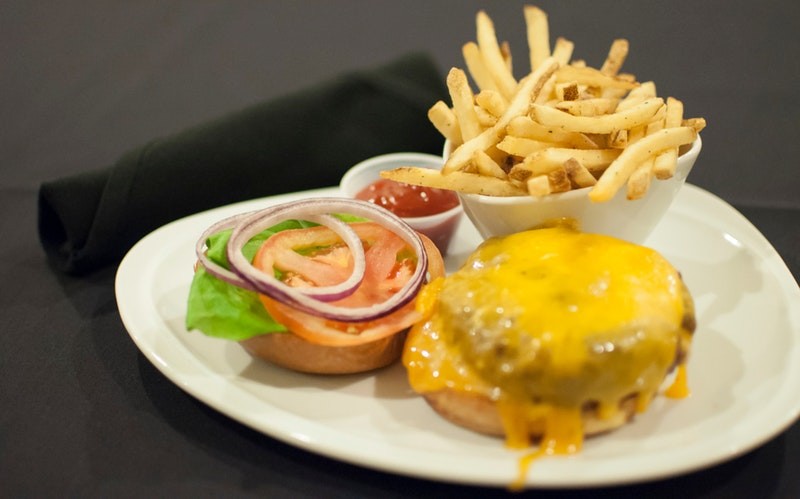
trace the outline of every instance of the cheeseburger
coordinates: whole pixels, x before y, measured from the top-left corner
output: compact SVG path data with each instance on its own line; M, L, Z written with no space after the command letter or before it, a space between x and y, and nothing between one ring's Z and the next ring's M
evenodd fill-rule
M469 258L460 270L426 286L417 298L417 306L425 318L410 330L402 357L411 385L444 419L478 432L505 437L508 447L525 448L533 441L541 442L537 454L568 454L580 449L584 436L605 432L621 426L646 409L673 369L678 371L667 395L686 396L684 365L695 325L692 299L678 271L654 250L609 237L582 233L566 228L545 228L487 240Z

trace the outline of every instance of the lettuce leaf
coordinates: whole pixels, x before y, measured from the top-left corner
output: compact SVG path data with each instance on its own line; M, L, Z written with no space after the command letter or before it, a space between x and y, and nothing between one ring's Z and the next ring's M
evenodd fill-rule
M287 331L285 327L274 321L261 304L257 294L228 284L208 274L205 269L201 268L195 273L189 295L186 319L187 330L199 330L210 336L236 341L240 341L261 334Z
M211 275L201 266L194 274L188 298L185 324L188 331L198 330L210 336L235 341L239 341L263 334L286 332L286 328L274 320L266 311L260 301L257 293L233 286ZM244 246L242 252L250 262L264 241L276 233L285 230L310 227L317 224L299 220L287 220L265 230L254 237ZM207 255L211 260L225 268L229 268L226 252L226 246L231 234L231 229L212 235L207 242ZM345 222L352 222L364 220L356 217L344 215L336 215Z

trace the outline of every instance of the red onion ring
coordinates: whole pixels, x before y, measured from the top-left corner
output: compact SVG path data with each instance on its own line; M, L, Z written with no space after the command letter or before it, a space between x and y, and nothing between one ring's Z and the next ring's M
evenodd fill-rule
M355 322L365 322L390 314L408 303L413 299L423 282L427 271L427 255L419 235L401 219L386 209L368 202L343 198L318 198L292 202L226 219L207 229L196 248L200 262L214 275L232 284L261 293L304 312L336 321ZM345 282L329 287L309 288L294 288L283 283L271 275L255 268L244 256L241 250L252 237L267 228L289 218L302 219L321 223L340 235L351 250L354 260L354 271ZM333 305L326 302L347 296L355 290L363 278L365 259L360 239L348 225L329 215L331 213L346 213L366 218L396 234L411 247L417 258L417 265L408 282L395 294L384 302L365 307L352 308ZM203 243L214 229L221 230L232 227L233 231L227 245L227 255L232 271L223 268L211 262L207 257L201 258Z
M354 267L353 271L347 280L332 286L325 286L301 289L300 292L323 301L331 301L343 298L353 293L363 280L366 264L362 245L358 236L349 225L336 218L329 215L312 215L305 217L309 221L318 223L326 226L342 238L354 256ZM247 223L251 218L259 218L283 212L284 206L278 205L273 207L233 216L216 223L204 231L196 245L195 251L200 262L210 274L232 285L252 291L259 292L259 287L236 273L224 268L209 259L205 250L205 243L211 235L223 230L232 229ZM270 224L252 234L243 242L247 243L254 235L274 224ZM275 285L281 287L288 287L280 281L271 277ZM237 249L241 253L241 246Z
M213 234L227 229L231 229L254 212L249 212L236 215L217 222L206 229L201 235L197 241L195 247L196 256L199 262L206 270L210 274L217 278L237 287L252 291L256 289L249 283L234 273L212 261L207 255L206 250L206 244L208 240Z

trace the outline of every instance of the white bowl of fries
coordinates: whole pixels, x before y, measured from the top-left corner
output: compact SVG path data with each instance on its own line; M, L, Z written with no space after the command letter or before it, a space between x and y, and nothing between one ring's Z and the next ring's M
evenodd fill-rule
M702 142L699 136L678 158L674 174L665 180L653 179L645 196L640 199L630 200L625 190L619 190L610 200L595 203L589 196L592 187L577 188L562 192L543 195L497 196L463 193L459 193L464 212L483 237L501 236L533 228L562 223L568 223L585 232L609 235L633 242L643 244L666 212L687 178L701 150Z
M558 36L551 50L547 14L534 6L524 6L524 18L527 32L530 72L518 78L518 64L511 65L511 47L498 42L495 25L484 10L476 14L476 42L467 42L462 48L467 70L452 67L446 80L451 102L434 102L427 117L445 139L444 162L441 172L405 167L382 173L382 177L405 183L458 191L465 213L484 237L498 236L569 220L582 231L607 234L642 244L669 207L692 168L702 147L699 132L707 125L702 117L685 118L682 101L670 96L659 96L654 81L637 81L635 74L621 71L629 50L628 40L615 38L603 63L595 67L575 56L573 42Z
M439 172L443 164L443 158L432 154L408 152L399 152L380 155L365 160L352 167L345 173L340 182L340 189L343 195L350 198L355 198L366 188L381 178L381 172L404 166L411 166L427 171ZM455 206L444 211L425 216L401 216L401 218L417 231L429 237L444 255L463 215L463 210L459 203Z
M629 50L628 40L615 38L603 63L595 67L575 56L573 42L558 36L551 50L547 13L533 6L523 7L527 32L530 72L518 79L511 64L511 47L498 42L495 25L484 10L476 14L476 42L467 42L462 48L467 70L452 67L446 80L451 102L439 101L428 109L428 118L445 139L444 164L439 172L406 166L381 173L384 178L415 185L458 191L465 213L484 237L498 236L569 220L582 231L611 235L642 244L669 207L695 163L702 144L698 133L707 125L703 117L684 117L683 102L671 96L658 96L655 81L637 81L635 74L621 71Z

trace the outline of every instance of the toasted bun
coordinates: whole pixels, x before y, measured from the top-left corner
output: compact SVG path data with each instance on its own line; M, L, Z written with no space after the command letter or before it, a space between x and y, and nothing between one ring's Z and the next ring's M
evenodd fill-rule
M301 372L317 374L348 374L364 372L386 366L398 360L401 355L406 335L405 331L368 343L351 346L328 346L312 343L292 333L276 333L257 336L240 342L243 347L252 355L282 367Z
M505 431L497 407L491 399L483 395L448 389L423 394L424 399L439 415L453 423L473 431L493 436L505 436ZM584 435L589 436L607 432L622 426L634 418L636 407L636 397L627 397L620 401L619 410L612 417L605 419L598 417L596 408L588 406L583 409L582 416ZM544 429L540 421L531 421L528 428L530 437L534 440L542 436Z

